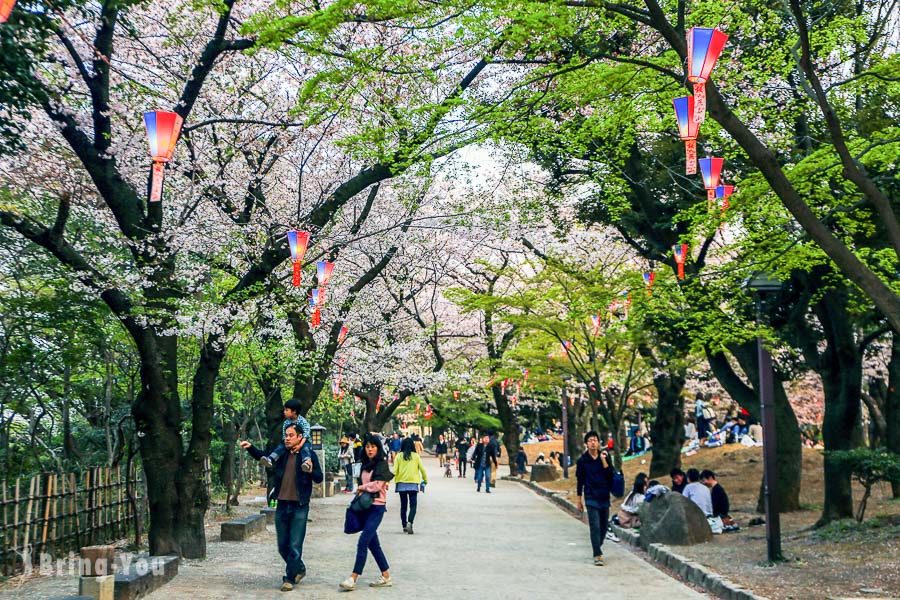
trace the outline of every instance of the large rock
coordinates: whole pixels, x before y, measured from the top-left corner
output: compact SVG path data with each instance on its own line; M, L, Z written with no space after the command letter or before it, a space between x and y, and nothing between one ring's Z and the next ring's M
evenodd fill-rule
M712 541L712 533L705 516L696 504L678 493L673 492L663 495L641 505L640 513L641 525L639 542L642 548L647 549L651 544L658 543L669 545L690 545Z
M560 478L561 475L554 466L547 464L537 464L531 466L530 482L542 482L553 481Z

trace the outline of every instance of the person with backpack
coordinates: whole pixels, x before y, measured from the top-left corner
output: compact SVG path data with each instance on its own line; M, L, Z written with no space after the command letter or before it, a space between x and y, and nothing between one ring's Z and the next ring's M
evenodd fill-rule
M468 453L470 445L469 444L464 433L462 433L459 437L456 443L457 459L457 466L458 478L465 478L467 469L468 462L470 459Z
M576 505L582 513L587 506L589 530L595 565L604 566L602 545L607 533L609 517L610 496L616 474L611 464L608 451L600 448L600 435L595 431L590 431L583 437L587 449L577 461L576 466L577 494Z

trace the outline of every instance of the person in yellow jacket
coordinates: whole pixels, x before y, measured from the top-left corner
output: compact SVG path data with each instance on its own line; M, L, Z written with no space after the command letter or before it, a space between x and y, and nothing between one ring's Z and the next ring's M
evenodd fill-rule
M423 492L428 481L426 471L412 439L408 437L402 440L400 452L396 456L394 464L395 473L394 480L396 491L400 494L401 504L400 516L404 531L409 534L413 534L413 522L415 518L417 507L417 496L420 490ZM407 518L407 507L409 511Z

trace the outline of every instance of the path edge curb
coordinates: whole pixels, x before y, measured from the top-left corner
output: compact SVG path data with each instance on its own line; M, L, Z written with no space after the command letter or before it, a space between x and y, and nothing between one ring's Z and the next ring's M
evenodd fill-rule
M645 554L654 562L669 569L682 581L699 587L723 600L769 600L764 597L756 594L707 567L678 554L669 547L662 544L651 544L645 551L640 545L640 533L612 525L610 527L619 538L636 550ZM542 487L536 483L515 477L505 476L501 480L519 482L552 502L574 517L584 522L583 514L574 504L556 492Z

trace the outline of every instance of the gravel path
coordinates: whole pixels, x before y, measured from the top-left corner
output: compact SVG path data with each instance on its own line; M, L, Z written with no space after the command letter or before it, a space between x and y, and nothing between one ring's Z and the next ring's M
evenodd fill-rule
M292 594L299 598L375 597L396 598L459 598L550 599L586 597L612 600L635 596L675 600L706 598L649 565L626 549L608 541L604 545L607 567L593 567L587 527L524 487L512 482L500 482L490 495L475 492L472 479L441 478L435 459L425 459L431 483L420 497L414 536L403 533L399 520L399 499L393 491L388 497L388 511L379 533L394 579L394 588L372 589L367 586L379 573L370 556L356 592L340 593L337 584L347 576L352 568L357 537L342 534L343 515L349 496L341 495L314 502L303 554L309 574ZM217 531L210 533L207 561L183 561L176 579L147 598L151 600L210 599L258 600L292 597L278 590L284 565L277 553L273 525L264 532L243 543L220 543ZM25 598L26 585L10 598Z

